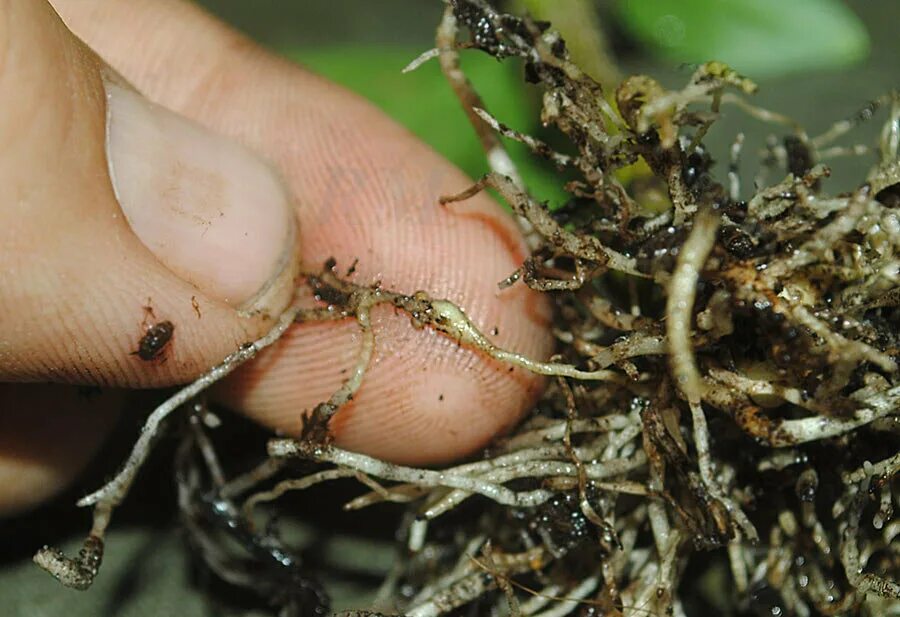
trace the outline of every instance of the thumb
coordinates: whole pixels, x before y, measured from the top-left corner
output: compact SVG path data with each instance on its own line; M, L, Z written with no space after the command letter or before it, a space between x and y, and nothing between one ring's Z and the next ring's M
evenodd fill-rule
M130 88L67 30L47 2L0 1L0 142L8 145L0 155L0 381L58 381L128 386L158 386L190 380L245 341L258 337L290 300L298 265L294 211L277 174L248 149L152 103Z

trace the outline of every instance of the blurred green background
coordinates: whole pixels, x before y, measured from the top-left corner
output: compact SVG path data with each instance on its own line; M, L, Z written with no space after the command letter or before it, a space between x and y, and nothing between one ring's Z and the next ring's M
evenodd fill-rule
M517 0L544 17L551 16L574 36L569 46L583 55L604 47L609 54L596 71L621 74L648 73L672 88L688 81L694 64L711 58L729 62L761 85L753 102L799 119L815 135L836 120L851 116L868 101L900 85L900 38L896 33L900 12L899 0L575 0ZM94 588L86 593L63 589L30 563L30 556L42 542L63 543L72 551L89 525L87 513L74 508L74 500L107 476L123 457L140 419L132 417L78 485L40 512L0 524L0 615L15 617L78 617L223 614L196 590L203 581L191 577L182 539L176 530L170 461L172 440L163 443L114 521L105 566ZM200 0L207 8L271 49L304 64L363 94L474 176L487 171L477 143L433 60L411 75L399 72L410 60L429 47L443 6L436 0ZM335 516L341 499L358 491L352 484L336 490L317 493L314 498L338 531L329 537L309 538L326 559L363 569L358 579L332 581L337 607L363 606L365 590L387 566L391 552L388 539L353 539L354 521ZM537 103L523 87L516 63L499 63L477 52L466 52L462 62L494 114L517 129L535 130ZM728 107L707 140L714 157L722 160L736 132L747 132L746 160L775 129ZM544 168L515 149L529 185L540 196L557 205L564 197ZM828 188L845 188L860 181L871 159L841 160ZM871 143L880 127L874 121L853 134L853 142ZM233 431L245 448L253 429L230 419ZM589 31L595 22L603 36ZM152 408L145 399L136 408ZM254 434L259 445L265 436Z
M669 87L680 87L689 79L693 65L712 59L726 61L762 86L752 102L800 120L813 136L837 120L851 116L868 101L900 85L900 42L895 29L900 20L899 0L506 0L515 10L525 8L559 25L582 64L591 64L596 41L584 41L593 25L601 31L601 49L606 48L609 62L620 75L647 73ZM361 93L418 134L474 177L486 171L478 145L433 60L409 75L399 72L408 62L433 44L433 32L443 6L436 0L380 0L376 3L354 0L286 2L279 0L201 0L209 9L273 49ZM463 54L464 66L494 115L517 129L536 130L537 101L532 97L533 108L523 109L521 68L514 63L499 63L476 51ZM775 127L762 125L733 108L727 108L707 140L714 157L723 158L737 131L747 132L745 177L750 177L754 155ZM531 190L554 205L565 198L556 185L515 143L512 148ZM871 159L840 160L829 188L856 182L871 163ZM877 121L854 133L851 140L870 144L878 130Z

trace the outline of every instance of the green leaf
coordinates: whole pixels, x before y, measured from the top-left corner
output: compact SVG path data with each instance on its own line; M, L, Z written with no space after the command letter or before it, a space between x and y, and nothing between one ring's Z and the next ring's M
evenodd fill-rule
M422 50L402 49L337 47L329 49L300 49L287 51L285 55L366 98L474 178L479 177L488 171L483 151L456 97L443 77L437 60L430 60L413 72L403 74L402 70ZM510 61L501 63L481 53L468 53L462 57L463 67L492 114L507 125L526 132L535 130L538 112L525 89L520 67ZM519 144L507 143L512 157L517 163L525 181L536 197L558 203L567 198L553 172L549 171Z
M628 32L660 57L674 62L701 63L712 59L723 61L742 73L754 78L845 66L864 59L869 50L869 37L861 21L840 0L618 0L618 16Z

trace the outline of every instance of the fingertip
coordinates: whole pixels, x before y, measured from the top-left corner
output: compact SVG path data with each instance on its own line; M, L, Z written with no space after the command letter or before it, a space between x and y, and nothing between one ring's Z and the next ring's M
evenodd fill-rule
M379 382L390 386L361 391L359 399L337 413L331 425L336 445L400 464L413 465L445 464L473 454L510 429L533 403L542 385L541 380L518 369L510 371L508 367L477 352L457 348L446 363L414 369L405 375L405 381L389 380ZM422 356L430 353L427 342ZM356 405L363 409L360 414Z
M359 391L334 417L330 426L338 446L398 463L418 465L440 464L470 455L513 426L534 403L543 386L543 378L497 361L476 350L467 348L431 329L414 329L407 314L396 313L392 307L382 306L373 309L372 321L376 348ZM302 416L340 387L356 361L361 338L355 323L312 323L296 327L257 361L244 367L216 391L217 399L279 432L296 435L300 432ZM528 346L531 353L547 350L547 338L544 329L536 329ZM506 340L516 335L508 327Z

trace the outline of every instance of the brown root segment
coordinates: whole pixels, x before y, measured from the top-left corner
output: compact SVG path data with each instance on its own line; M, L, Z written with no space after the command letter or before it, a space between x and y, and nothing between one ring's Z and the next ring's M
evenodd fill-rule
M65 586L79 590L84 590L89 588L98 572L102 561L103 551L103 540L92 534L85 541L76 559L66 557L61 551L45 546L34 556L34 562L42 568L50 573Z
M354 320L359 328L359 352L341 387L309 413L298 438L274 437L245 469L216 462L230 453L196 406L179 455L177 482L188 533L210 570L230 584L250 589L285 615L326 615L328 600L311 570L266 522L295 515L283 496L327 482L355 480L362 488L344 507L351 512L389 501L405 511L396 519L397 559L369 609L344 614L434 617L453 614L679 616L704 603L726 614L889 615L900 607L900 521L896 518L900 464L900 94L891 91L820 135L809 135L796 120L747 102L757 86L719 61L699 65L681 89L669 90L649 76L631 76L609 93L571 62L565 43L549 24L500 12L484 0L448 0L434 46L407 68L437 60L484 146L491 173L441 201L447 209L487 188L498 193L518 218L532 252L500 287L523 284L548 294L555 304L556 355L546 362L500 348L466 316L465 308L424 291L390 290L375 282L349 283L333 260L304 279L317 304L298 301L263 339L249 344L152 413L132 455L115 478L80 504L94 506L95 524L84 551L73 560L45 547L35 560L65 584L83 590L97 573L104 531L114 508L125 497L165 418L278 337L294 320ZM425 328L512 367L554 377L530 417L472 459L437 469L402 466L339 448L329 438L329 422L360 388L378 344L369 320L372 308L385 303L409 318L411 328ZM540 122L548 129L539 138L491 114L464 73L466 52L520 60L525 79L540 89ZM704 139L725 108L746 113L772 133L756 167L739 133L717 167ZM572 197L554 209L532 197L503 146L503 139L522 143ZM830 163L842 156L874 156L871 171L856 184L829 189ZM856 126L880 113L887 116L877 144L846 143ZM232 554L236 544L252 556L253 571ZM754 185L742 186L743 172L754 174Z

